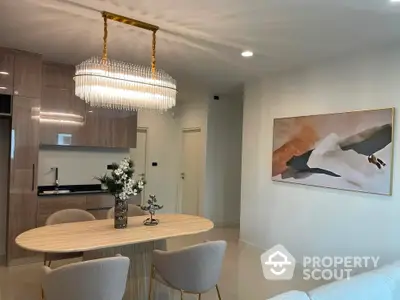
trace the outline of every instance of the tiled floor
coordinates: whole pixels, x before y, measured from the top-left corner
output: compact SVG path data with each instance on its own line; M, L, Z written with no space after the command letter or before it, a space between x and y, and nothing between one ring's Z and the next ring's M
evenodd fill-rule
M260 258L261 250L255 248L242 243L238 242L239 230L235 228L217 228L208 233L199 235L173 239L168 241L168 249L178 249L182 247L208 240L225 239L228 243L228 247L220 281L220 287L223 300L264 300L281 292L293 289L308 290L319 284L315 282L303 281L298 275L294 280L287 282L274 282L265 280L263 277L260 264ZM15 267L0 267L0 300L40 300L40 285L41 263ZM211 291L202 297L203 300L217 300L216 291ZM53 268L68 262L56 262ZM186 299L197 299L191 295L187 295ZM137 300L147 300L145 299L134 299Z

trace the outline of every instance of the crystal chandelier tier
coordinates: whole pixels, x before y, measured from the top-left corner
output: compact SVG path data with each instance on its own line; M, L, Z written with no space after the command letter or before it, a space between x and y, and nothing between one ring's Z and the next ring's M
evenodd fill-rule
M152 109L164 111L175 106L177 90L176 87L176 81L164 71L156 69L156 60L155 56L156 44L156 33L159 28L157 26L121 16L107 12L101 12L104 19L103 57L93 57L76 66L75 81L75 94L91 106L122 110L129 110ZM107 19L153 31L152 54L151 66L147 67L119 61L107 59L107 40L108 34L107 23Z

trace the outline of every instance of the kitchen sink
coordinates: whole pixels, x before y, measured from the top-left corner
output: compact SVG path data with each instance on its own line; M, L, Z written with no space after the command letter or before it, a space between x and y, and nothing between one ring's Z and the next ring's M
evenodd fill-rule
M47 191L43 191L42 194L50 195L53 194L66 194L72 192L69 190L51 190Z

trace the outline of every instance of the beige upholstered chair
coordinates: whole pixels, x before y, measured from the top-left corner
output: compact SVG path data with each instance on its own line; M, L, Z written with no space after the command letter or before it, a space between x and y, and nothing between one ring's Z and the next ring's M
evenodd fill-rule
M221 300L220 292L217 284L220 276L224 256L226 248L226 241L214 241L203 243L176 251L165 251L155 250L153 253L153 265L151 274L149 296L149 300L152 300L152 288L154 279L169 287L180 291L182 300L184 293L194 294L198 295L198 299L201 299L201 295L215 287L217 291L218 297Z
M136 205L130 204L128 204L128 217L141 216L147 215L148 214L147 212L142 210L141 208ZM113 219L114 217L114 207L113 207L107 211L107 219Z
M95 220L95 217L93 215L86 211L78 209L64 209L66 210L61 210L54 213L47 218L45 225L51 225L76 222L89 221ZM81 252L75 253L44 253L44 264L50 266L52 261L55 260L74 258L78 257L82 257L83 253Z
M66 265L62 267L53 270L44 265L44 273L42 284L42 295L45 300L121 300L125 292L128 272L130 262L129 258L120 256L93 260Z

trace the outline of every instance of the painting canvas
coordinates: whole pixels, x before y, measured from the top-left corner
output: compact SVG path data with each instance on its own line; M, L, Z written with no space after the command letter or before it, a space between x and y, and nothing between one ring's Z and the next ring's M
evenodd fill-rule
M393 134L394 108L377 110L360 111L332 114L274 119L273 140L272 179L278 181L347 190L387 195L391 195L392 183L393 153Z

